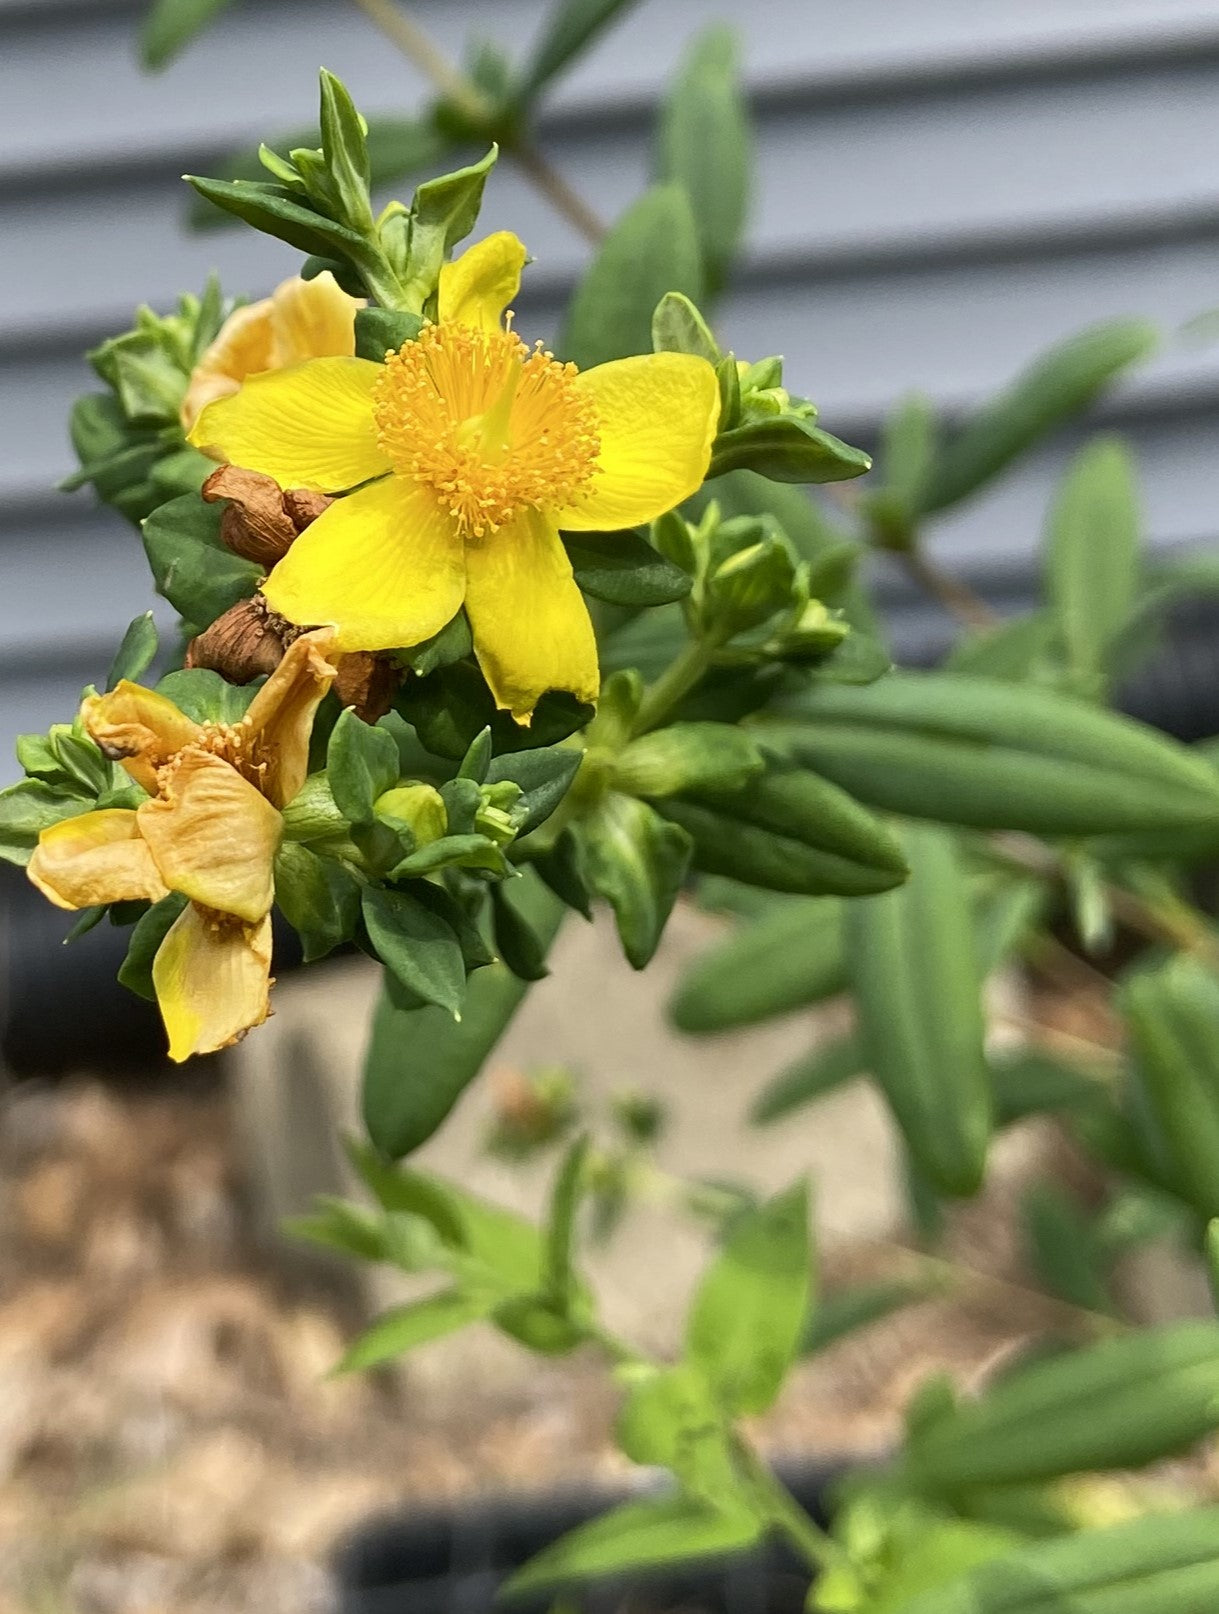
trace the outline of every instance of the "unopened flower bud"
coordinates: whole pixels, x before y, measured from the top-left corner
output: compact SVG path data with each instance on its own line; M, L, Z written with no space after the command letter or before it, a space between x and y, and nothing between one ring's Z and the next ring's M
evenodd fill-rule
M230 683L242 685L274 671L282 659L288 645L300 632L269 611L263 596L256 594L235 604L192 641L187 648L184 664L189 668L204 668L216 671Z

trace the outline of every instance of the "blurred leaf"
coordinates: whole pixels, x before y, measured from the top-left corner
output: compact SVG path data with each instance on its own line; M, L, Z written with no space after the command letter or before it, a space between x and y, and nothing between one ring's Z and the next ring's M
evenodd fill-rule
M148 70L157 71L165 67L230 4L232 0L153 0L140 32L139 44L141 64Z
M517 784L523 792L518 808L526 814L517 833L522 836L542 824L557 807L578 772L583 754L579 748L555 747L512 752L492 758L487 769L487 783L494 784L507 780Z
M514 104L528 109L541 90L608 26L638 0L555 0L513 93Z
M968 889L949 834L929 826L911 826L904 831L904 844L912 875L905 887L848 907L845 916L846 948L868 1066L883 1089L917 1165L941 1192L964 1195L975 1193L982 1179L992 1124L990 1090L984 1055L980 973L977 966Z
M1021 682L1033 680L1044 683L1058 684L1062 682L1062 666L1055 654L1054 624L1046 612L1033 612L985 630L966 634L953 648L942 664L944 671Z
M1128 622L1134 606L1138 583L1142 523L1133 463L1126 446L1111 437L1091 441L1073 461L1059 487L1050 514L1045 553L1047 598L1070 668L1086 690L1102 685L1108 650Z
M1070 1195L1054 1183L1045 1181L1032 1184L1023 1196L1022 1213L1032 1263L1042 1285L1051 1294L1068 1303L1097 1313L1112 1314L1114 1308L1107 1281L1104 1262L1090 1222Z
M841 936L842 903L834 899L814 899L783 906L741 926L701 955L685 974L669 1004L670 1019L681 1030L699 1035L736 1028L824 1001L842 991L847 983Z
M1157 1137L1166 1150L1176 1191L1206 1217L1219 1214L1219 982L1200 960L1182 952L1158 968L1137 968L1124 981L1118 1000L1130 1034L1134 1056L1132 1074Z
M992 1056L989 1065L997 1117L1000 1125L1006 1125L1034 1114L1070 1111L1104 1098L1104 1089L1095 1077L1090 1077L1075 1067L1038 1049L1020 1049Z
M468 982L460 1024L441 1008L401 1006L390 991L384 991L375 1013L364 1075L363 1112L370 1138L385 1155L396 1160L416 1149L433 1134L481 1068L529 989L504 965L492 965L478 971ZM565 909L537 882L526 876L513 893L539 937L552 940Z
M615 785L626 793L646 797L662 797L705 786L732 790L742 788L763 771L764 759L747 733L732 725L721 723L675 723L633 739L619 754L615 763Z
M739 1552L752 1545L761 1534L761 1526L748 1514L719 1511L690 1497L676 1497L626 1503L566 1534L516 1572L501 1589L501 1595L510 1598L556 1586L581 1583L602 1576L647 1569Z
M1102 1530L1086 1531L1046 1542L1036 1541L1001 1558L985 1563L949 1585L941 1584L892 1610L892 1614L1201 1614L1219 1602L1219 1507L1168 1515L1153 1515Z
M615 1424L616 1441L633 1463L670 1468L690 1496L719 1509L750 1513L751 1500L733 1462L728 1431L702 1372L685 1363L646 1372L633 1383Z
M763 1412L772 1404L795 1357L810 1302L813 1282L807 1183L801 1183L732 1221L724 1246L698 1284L687 1319L686 1357L701 1369L729 1415Z
M134 618L127 628L107 675L106 690L113 690L120 681L127 680L136 681L150 666L156 655L158 647L158 635L152 613L148 611Z
M863 1614L901 1614L910 1607L912 1597L922 1601L922 1594L933 1594L966 1573L1005 1557L1022 1544L1022 1537L1010 1530L972 1521L926 1518L900 1540L889 1539L879 1580L870 1588ZM812 1608L833 1608L817 1599Z
M658 143L658 179L683 185L692 206L707 293L719 293L727 280L740 243L748 207L753 164L750 119L739 77L738 44L735 29L717 24L696 37L688 49L661 109Z
M556 1175L547 1220L543 1276L543 1290L551 1301L564 1307L569 1306L578 1286L573 1260L576 1217L586 1184L586 1168L589 1151L589 1138L585 1135L575 1139L567 1149Z
M818 1354L848 1335L881 1321L910 1305L922 1302L938 1293L941 1285L927 1280L906 1282L895 1280L855 1287L820 1298L803 1336L800 1349L802 1355Z
M1045 689L958 674L902 671L865 687L820 685L786 705L800 714L800 722L769 722L754 731L765 746L823 774L865 803L903 814L984 829L1020 829L1049 836L1219 825L1219 773L1184 747L1142 724Z
M395 1307L379 1315L348 1349L334 1370L337 1374L366 1370L398 1357L416 1346L447 1335L489 1314L495 1302L494 1292L471 1291L453 1287Z
M665 184L646 191L610 229L570 302L557 351L583 370L616 358L651 352L651 318L658 301L669 291L683 292L697 301L701 293L698 244L691 207L683 188Z
M1208 1223L1205 1236L1205 1254L1208 1279L1215 1308L1219 1312L1219 1218L1215 1218Z
M1121 1335L1009 1374L981 1399L960 1403L952 1414L912 1438L906 1458L912 1481L921 1488L950 1491L966 1486L1022 1483L1081 1472L1138 1467L1185 1450L1219 1426L1219 1326L1211 1322L1183 1322Z
M867 1057L860 1038L853 1032L818 1045L812 1052L788 1066L767 1084L750 1106L749 1117L753 1124L762 1124L783 1118L793 1111L846 1083L867 1070Z
M612 790L581 824L584 871L591 890L605 899L613 910L624 953L634 969L643 969L656 950L689 864L690 842L683 830L667 822L643 802Z
M1148 356L1158 341L1157 329L1145 320L1124 318L1097 324L1048 350L1003 391L975 413L938 453L918 493L917 514L933 515L959 502L995 478L1023 452L1065 422L1082 413L1121 372Z

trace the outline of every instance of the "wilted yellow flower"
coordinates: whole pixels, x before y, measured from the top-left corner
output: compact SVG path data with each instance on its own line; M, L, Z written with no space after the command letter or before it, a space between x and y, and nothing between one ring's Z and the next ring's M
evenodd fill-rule
M235 393L250 376L323 356L352 356L355 351L354 319L364 302L343 292L328 270L308 281L296 276L282 282L270 297L235 309L194 368L181 407L182 426L188 432L209 403Z
M297 625L334 624L338 650L385 650L417 644L437 633L465 604L477 656L498 704L526 724L543 692L555 688L595 701L600 686L594 634L558 532L630 528L659 516L696 490L706 474L720 407L715 371L705 359L670 352L611 361L583 373L524 342L500 321L518 287L526 250L515 236L503 231L477 244L441 272L437 321L383 362L329 357L251 379L238 393L209 405L191 433L191 442L213 457L269 475L281 485L344 493L301 535L267 578L263 593L274 610Z
M83 702L82 722L105 755L119 762L151 798L135 809L101 809L51 826L43 832L27 869L32 882L55 904L68 910L141 898L153 903L176 891L190 900L155 954L153 980L174 1061L227 1046L265 1019L269 1010L274 859L282 836L282 809L305 781L310 733L318 704L336 675L328 656L330 635L326 630L297 639L237 724L196 723L165 696L128 681Z

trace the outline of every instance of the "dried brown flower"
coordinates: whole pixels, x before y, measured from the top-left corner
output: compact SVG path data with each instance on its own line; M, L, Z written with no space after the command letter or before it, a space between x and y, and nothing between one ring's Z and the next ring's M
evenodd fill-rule
M209 475L201 490L205 502L228 501L221 519L220 538L231 551L270 570L282 557L300 532L318 517L331 501L325 495L304 490L282 490L271 477L225 464Z

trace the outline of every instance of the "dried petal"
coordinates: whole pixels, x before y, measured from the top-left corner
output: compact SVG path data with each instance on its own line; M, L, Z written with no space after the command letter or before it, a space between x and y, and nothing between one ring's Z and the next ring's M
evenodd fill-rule
M211 474L203 484L202 495L207 502L229 501L221 519L220 538L233 553L270 569L285 554L297 535L297 528L285 510L281 489L271 477L225 464Z
M298 534L319 517L333 501L328 495L307 489L288 489L283 491L282 498L283 508Z
M353 706L358 716L365 722L374 723L389 711L404 677L403 669L389 656L368 652L352 652L342 656L338 663L338 673L334 688L342 706Z

